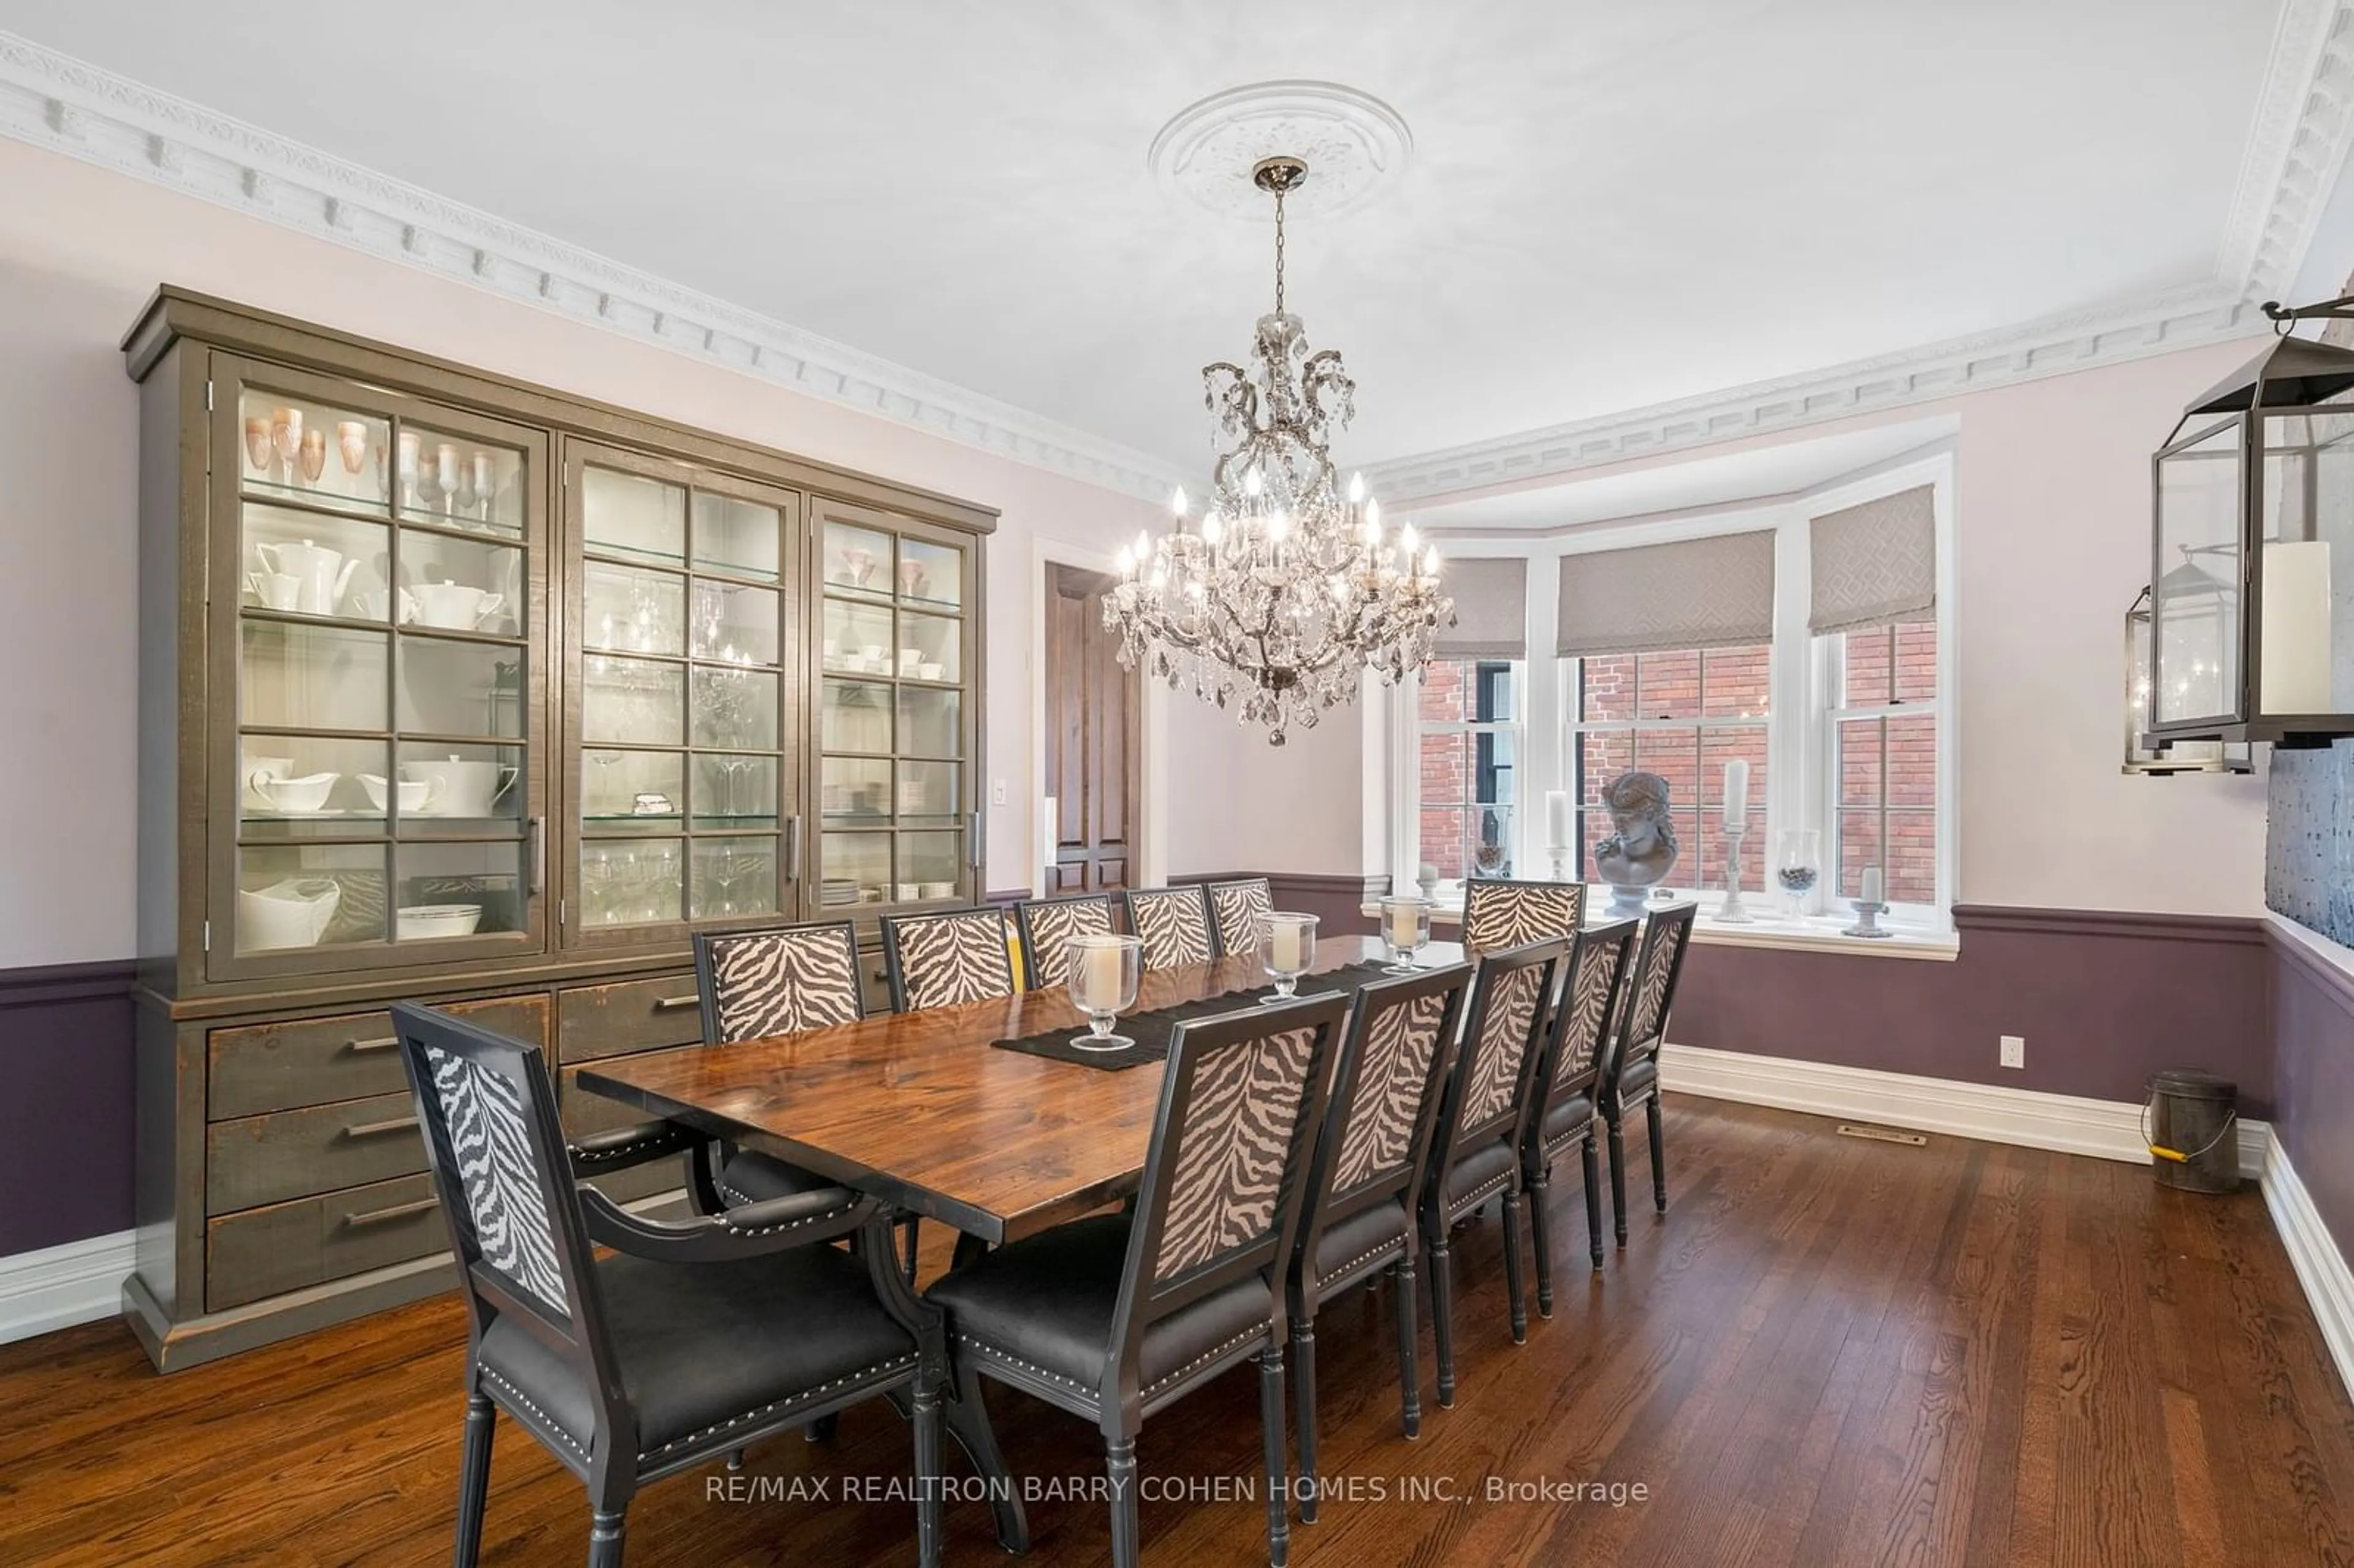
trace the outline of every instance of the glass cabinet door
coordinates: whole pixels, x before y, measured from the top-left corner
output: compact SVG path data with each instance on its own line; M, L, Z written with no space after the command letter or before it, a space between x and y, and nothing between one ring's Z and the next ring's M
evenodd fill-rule
M822 585L813 635L820 683L815 789L820 821L813 873L819 912L859 912L922 904L969 903L976 896L972 754L977 715L971 687L979 658L969 611L977 600L977 565L970 544L950 532L846 504L820 502L812 532L813 569Z
M568 543L577 568L568 785L578 825L567 898L567 939L577 944L645 940L655 929L796 914L797 783L787 759L794 743L790 593L799 518L796 494L680 464L578 444L567 446Z
M214 729L214 821L236 824L217 872L211 966L217 976L420 962L470 951L519 952L545 946L538 907L544 784L536 754L545 701L534 693L534 662L545 641L533 607L544 600L544 440L534 433L356 386L217 356L215 556L208 595L235 718Z

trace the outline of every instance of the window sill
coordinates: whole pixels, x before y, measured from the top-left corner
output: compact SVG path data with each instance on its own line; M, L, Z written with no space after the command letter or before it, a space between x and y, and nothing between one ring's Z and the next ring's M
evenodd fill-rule
M1730 924L1717 921L1709 911L1712 898L1694 920L1692 939L1695 944L1917 960L1952 961L1958 958L1958 937L1956 931L1918 926L1889 928L1893 935L1880 938L1855 938L1842 934L1854 917L1818 916L1797 920L1785 916L1761 917L1750 923ZM1459 926L1462 917L1459 906L1434 908L1431 918L1434 927ZM1379 904L1368 901L1361 910L1368 917L1379 918Z

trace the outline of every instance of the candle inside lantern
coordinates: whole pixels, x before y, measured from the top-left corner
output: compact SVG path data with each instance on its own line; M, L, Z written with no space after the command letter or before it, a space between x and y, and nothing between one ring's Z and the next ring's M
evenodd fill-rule
M1882 869L1876 865L1863 869L1861 883L1861 902L1875 904L1882 903L1883 879Z
M1280 973L1298 972L1305 968L1302 957L1303 927L1298 921L1279 920L1273 924L1270 932L1269 969Z
M1569 795L1564 790L1551 790L1546 793L1545 802L1549 848L1565 848L1571 842Z
M1389 906L1389 924L1387 938L1393 947L1401 949L1412 949L1418 945L1421 910L1416 904L1395 901Z
M1750 766L1745 759L1735 758L1725 762L1723 775L1723 822L1729 830L1744 829L1747 816Z
M1093 1012L1115 1011L1122 994L1122 948L1108 943L1084 948L1078 972L1080 985L1076 1000L1083 1009Z

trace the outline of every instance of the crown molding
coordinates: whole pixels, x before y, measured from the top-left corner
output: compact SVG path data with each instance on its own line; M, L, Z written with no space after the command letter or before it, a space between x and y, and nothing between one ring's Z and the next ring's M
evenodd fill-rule
M48 48L0 30L0 135L121 172L273 224L443 277L1008 458L1150 501L1165 497L1181 471L1157 458L667 281Z
M2285 0L2263 80L2218 258L2218 276L2249 300L2276 299L2290 287L2300 268L2354 139L2354 0Z

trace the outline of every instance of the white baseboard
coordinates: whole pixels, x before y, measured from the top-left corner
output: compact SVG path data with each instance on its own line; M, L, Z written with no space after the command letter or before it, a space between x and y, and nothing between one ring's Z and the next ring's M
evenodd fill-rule
M2141 1104L2105 1100L1670 1044L1661 1048L1661 1079L1670 1091L2135 1163L2150 1160L2140 1128ZM2269 1124L2243 1118L2237 1128L2241 1172L2261 1178L2272 1141Z
M134 1231L127 1230L0 1258L0 1344L114 1316L121 1310L122 1283L134 1268Z
M2318 1213L2277 1139L2270 1140L2263 1187L2266 1203L2298 1279L2319 1324L2321 1332L2344 1388L2354 1393L2354 1272Z

